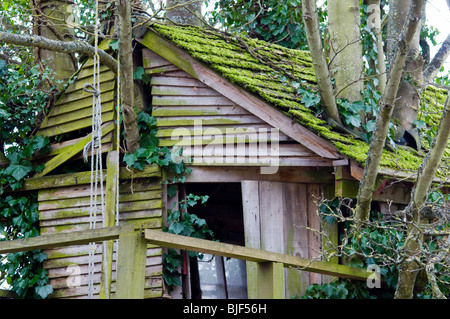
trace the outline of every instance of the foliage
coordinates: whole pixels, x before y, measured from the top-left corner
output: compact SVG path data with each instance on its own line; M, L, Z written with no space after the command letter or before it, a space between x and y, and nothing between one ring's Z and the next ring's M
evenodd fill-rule
M26 252L12 253L7 255L3 263L0 263L0 273L4 274L8 283L19 298L25 298L44 299L53 291L52 286L48 284L48 272L42 267L42 262L47 259L47 255L40 250L35 250ZM5 196L0 202L0 214L1 240L7 240L32 237L39 235L39 219L37 198L36 194L31 196L27 193L27 197L21 196Z
M42 74L38 70L38 66L22 64L7 64L0 59L0 151L4 151L2 162L0 168L0 226L1 240L8 240L39 236L39 225L37 196L32 194L9 193L5 191L17 190L23 185L23 181L34 173L42 170L43 166L31 162L32 157L38 154L44 154L50 150L48 137L31 135L36 126L36 120L44 109L47 104L50 88L46 87L46 80L51 79L51 75L48 70ZM8 254L0 265L0 271L6 281L19 298L46 298L52 291L52 287L48 283L47 271L42 268L42 263L47 257L40 249L34 251Z
M245 33L251 37L260 39L271 43L275 43L290 48L303 49L307 49L307 41L305 32L302 23L302 17L301 0L278 1L272 0L221 0L214 3L216 4L211 14L212 16L211 20L212 24L219 24L227 29L233 29L240 33ZM323 22L325 17L324 10L319 9L319 14Z
M143 170L146 164L155 164L160 167L165 168L174 173L174 178L169 183L184 182L185 178L184 173L190 173L191 169L186 167L185 161L174 161L175 155L173 151L167 147L159 147L158 145L159 141L156 135L157 130L156 125L156 119L143 111L138 112L138 126L140 133L140 148L133 153L128 153L124 155L123 160L128 166L138 170Z
M209 238L213 238L213 232L209 229L205 219L197 217L197 215L188 213L188 208L193 207L199 203L204 205L208 199L208 195L201 196L190 194L185 199L173 204L173 210L169 209L167 222L168 226L163 228L163 231L175 234L180 235L204 239ZM169 249L163 260L164 269L163 273L163 277L170 291L175 286L181 286L180 274L178 270L182 265L183 259L183 254L173 249ZM202 256L195 252L189 251L186 253L191 257L198 257L202 258ZM174 209L178 206L178 209Z
M310 286L301 298L308 299L333 299L337 298L350 299L392 299L396 289L399 271L399 267L406 256L402 249L405 243L408 227L414 227L404 221L402 216L398 217L394 214L388 218L374 209L371 213L370 220L361 228L354 228L352 201L348 199L340 199L336 198L332 200L324 200L320 203L319 210L322 219L329 223L339 223L339 227L343 229L339 241L338 249L332 253L334 257L338 256L349 266L367 269L372 265L378 265L383 281L380 288L369 288L365 282L354 281L347 279L338 279L328 284L315 284ZM448 264L444 261L438 261L437 256L446 248L442 246L442 236L425 236L420 253L416 257L425 264L428 259L434 258L439 287L444 295L450 295L449 287ZM444 205L450 198L439 190L430 193L427 204L434 205ZM430 285L421 284L416 292L416 298L428 299L432 297ZM449 225L441 221L436 224L430 224L430 229L436 228L438 230L448 229ZM419 279L426 275L422 271L419 275Z

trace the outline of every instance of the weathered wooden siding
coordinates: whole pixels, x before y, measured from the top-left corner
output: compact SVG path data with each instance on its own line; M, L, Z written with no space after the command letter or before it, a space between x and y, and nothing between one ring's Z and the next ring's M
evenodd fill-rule
M92 113L93 97L92 93L87 92L82 88L86 84L93 84L93 60L89 59L83 66L76 76L74 81L64 92L59 98L41 124L37 133L38 135L53 136L91 127L92 123ZM113 72L103 65L100 69L100 81L102 109L102 119L105 123L113 120L115 114L114 110L115 80L115 76Z
M40 227L42 235L83 230L89 229L90 211L90 184L80 185L39 190ZM49 270L50 283L53 287L54 291L51 298L86 298L88 291L88 266L89 258L88 245L45 250L49 258L44 263L44 267ZM162 191L160 182L149 183L145 180L136 180L120 184L119 197L120 224L125 224L147 225L151 228L158 229L162 228ZM146 298L162 297L162 249L149 244L147 254L145 293ZM100 288L101 266L103 243L96 243L94 285L94 298L98 298ZM113 297L115 292L117 247L115 244L113 259L113 266L111 290ZM102 215L98 212L96 227L102 227Z
M329 161L323 159L302 145L296 142L267 123L209 87L150 50L144 50L144 66L147 73L151 74L152 114L157 119L158 133L161 146L172 146L177 145L184 148L183 155L193 158L193 165L230 165L247 166L276 163L282 166L315 166L330 165Z
M321 260L322 238L319 232L324 231L333 241L337 240L336 235L337 229L324 224L317 213L316 201L321 197L327 186L319 184L289 183L272 182L242 181L242 191L244 214L245 239L247 247L254 248L306 258ZM302 296L310 284L328 281L328 276L306 272L295 269L285 269L285 298L290 298L294 296ZM248 291L250 297L256 295L255 287L256 275L256 265L250 262L247 265ZM309 231L306 227L317 230L318 231Z

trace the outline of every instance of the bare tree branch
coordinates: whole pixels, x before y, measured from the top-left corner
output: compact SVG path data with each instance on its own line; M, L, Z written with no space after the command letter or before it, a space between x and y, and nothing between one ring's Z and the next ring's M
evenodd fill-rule
M319 27L316 2L315 0L302 0L303 18L304 24L313 64L317 79L321 97L325 106L325 112L328 118L330 118L339 124L342 124L337 107L334 95L330 72L328 68L323 48Z
M95 53L95 48L87 43L79 41L73 41L67 42L55 40L51 40L40 36L28 36L9 33L0 31L0 42L21 46L36 47L57 52L70 53L78 53L87 55L89 57L94 57ZM117 73L117 68L118 64L117 60L103 50L98 49L101 63L108 67L115 73Z
M424 83L431 83L437 75L439 71L446 61L450 54L450 35L449 33L446 39L445 39L440 48L432 60L425 69L423 73L424 81Z

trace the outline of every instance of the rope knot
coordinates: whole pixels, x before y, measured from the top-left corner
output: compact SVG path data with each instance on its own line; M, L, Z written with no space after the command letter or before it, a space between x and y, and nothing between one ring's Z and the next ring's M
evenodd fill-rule
M96 97L99 97L100 95L100 91L97 89L96 89L94 85L89 83L85 83L87 84L84 84L83 89L84 91L92 94Z

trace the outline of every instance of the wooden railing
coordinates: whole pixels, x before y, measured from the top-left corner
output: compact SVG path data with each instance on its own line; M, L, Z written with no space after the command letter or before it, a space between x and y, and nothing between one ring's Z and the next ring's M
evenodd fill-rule
M322 274L361 280L366 280L371 273L361 268L355 268L334 263L313 260L234 245L177 235L149 229L138 229L132 225L120 226L66 233L47 235L31 238L0 242L0 254L4 254L39 249L46 249L65 246L119 239L119 248L117 266L116 299L140 299L144 297L145 262L146 258L147 244L154 244L163 247L174 248L245 260L257 263L257 293L256 298L284 298L284 266Z

